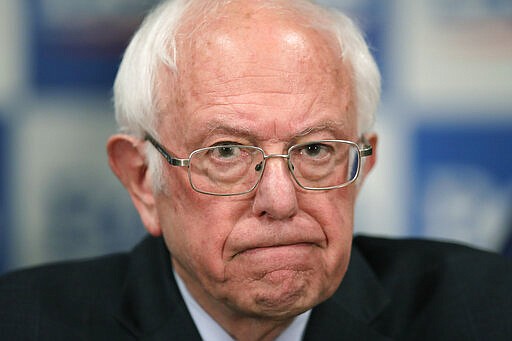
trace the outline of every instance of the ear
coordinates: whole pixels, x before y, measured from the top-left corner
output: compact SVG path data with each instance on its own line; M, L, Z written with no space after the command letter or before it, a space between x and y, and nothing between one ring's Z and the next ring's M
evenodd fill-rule
M156 206L156 198L152 189L152 181L151 176L148 171L146 159L144 151L144 143L140 140L132 136L122 134L118 134L110 137L107 143L107 150L110 168L128 191L145 227L151 235L158 236L162 233L159 223Z
M361 172L357 181L357 191L359 192L367 176L373 168L376 162L377 158L377 148L378 138L377 134L373 133L369 133L364 135L367 141L372 147L372 155L363 158Z

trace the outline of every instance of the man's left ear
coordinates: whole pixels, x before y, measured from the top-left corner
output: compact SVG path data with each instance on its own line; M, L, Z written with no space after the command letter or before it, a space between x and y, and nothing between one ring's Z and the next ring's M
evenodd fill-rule
M377 158L377 145L378 139L377 134L373 133L368 133L364 135L367 143L372 146L372 154L369 156L363 158L362 161L360 173L359 177L357 181L357 185L358 193L362 186L367 176L373 168L376 162Z

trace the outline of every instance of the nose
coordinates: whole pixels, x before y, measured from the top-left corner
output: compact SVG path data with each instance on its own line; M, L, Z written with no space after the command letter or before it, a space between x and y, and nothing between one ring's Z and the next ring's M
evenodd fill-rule
M295 184L291 176L286 159L279 157L271 157L267 159L263 175L257 188L253 204L253 213L258 216L267 216L271 218L280 220L289 218L293 216L297 213L298 207Z

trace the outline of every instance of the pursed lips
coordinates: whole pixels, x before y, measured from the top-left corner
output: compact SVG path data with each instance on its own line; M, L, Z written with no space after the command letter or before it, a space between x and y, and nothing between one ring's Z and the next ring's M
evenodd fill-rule
M234 255L233 257L236 257L237 255L254 253L260 251L276 249L290 247L299 247L314 246L317 244L306 242L299 242L301 243L284 244L280 244L265 246L261 246L249 248L241 251Z
M279 250L283 251L287 249L291 250L296 249L302 248L319 247L321 248L323 243L317 241L303 240L299 240L295 241L284 242L270 243L263 243L251 245L248 245L232 253L231 259L243 255L248 255L248 256L259 253L279 251Z
M228 260L243 255L259 254L275 252L294 252L298 252L302 249L311 248L313 247L322 249L327 247L327 237L324 231L318 223L307 219L298 219L296 218L292 221L284 222L276 222L273 224L263 224L258 221L244 222L241 226L234 229L226 241L224 248Z

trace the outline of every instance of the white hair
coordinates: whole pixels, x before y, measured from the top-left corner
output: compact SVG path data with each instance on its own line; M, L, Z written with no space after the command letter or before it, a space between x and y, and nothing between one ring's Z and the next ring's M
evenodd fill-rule
M167 0L158 5L146 18L132 39L125 53L114 84L114 104L117 123L121 132L143 138L145 133L149 133L158 138L157 126L159 122L158 99L159 74L164 66L177 76L177 42L176 35L180 26L194 14L199 13L205 18L207 12L221 8L231 0ZM342 56L341 60L351 66L353 90L355 95L355 109L357 117L357 128L360 135L372 127L380 97L381 78L378 68L371 54L361 31L350 18L338 10L324 8L307 0L264 0L262 6L269 5L284 9L288 8L297 12L305 18L309 19L309 24L332 34L337 40ZM154 190L162 189L162 159L156 150L148 144L146 151L148 167L153 176ZM177 87L178 83L169 85ZM193 6L194 11L188 11Z

